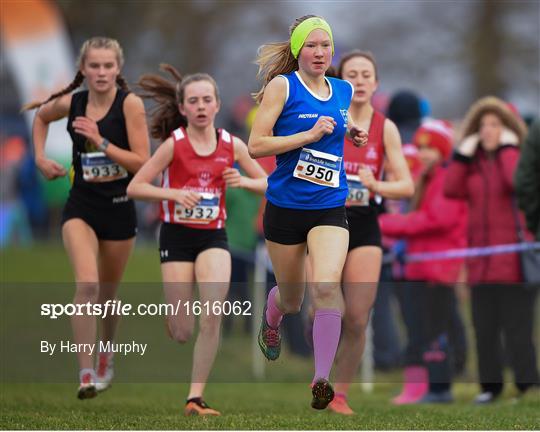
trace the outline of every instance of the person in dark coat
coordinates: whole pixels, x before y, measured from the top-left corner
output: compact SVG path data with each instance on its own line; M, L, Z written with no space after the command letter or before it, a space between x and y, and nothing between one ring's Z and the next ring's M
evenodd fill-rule
M515 184L515 188L518 204L525 214L527 226L530 231L535 234L537 241L540 241L540 119L537 119L532 125L526 140L522 147L520 159L514 176Z
M481 247L517 243L518 238L514 204L515 195L513 178L520 152L520 145L526 136L526 125L505 102L495 97L486 97L474 103L464 119L460 143L454 155L445 183L445 193L447 197L465 200L469 207L468 247ZM533 334L535 292L524 285L518 252L471 258L467 260L468 280L472 288L472 312L477 346L479 377L482 391L474 401L479 404L493 402L503 390L503 377L502 334L507 349L508 359L513 370L517 389L523 394L539 383Z

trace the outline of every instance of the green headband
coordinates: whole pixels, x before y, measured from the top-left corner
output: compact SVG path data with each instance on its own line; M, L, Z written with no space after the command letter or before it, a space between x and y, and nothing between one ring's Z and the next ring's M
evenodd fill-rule
M300 23L293 31L290 39L291 51L295 59L297 59L300 51L304 44L306 39L311 32L316 29L320 29L328 33L329 36L332 43L332 54L334 54L334 45L332 33L331 29L329 25L324 19L317 17L312 17Z

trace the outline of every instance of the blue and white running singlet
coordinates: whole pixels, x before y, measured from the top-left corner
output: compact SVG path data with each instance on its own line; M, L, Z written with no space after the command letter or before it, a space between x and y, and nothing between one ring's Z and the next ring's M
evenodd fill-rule
M268 177L267 199L276 206L286 208L312 210L338 207L344 205L347 197L347 184L343 161L344 138L347 130L347 114L354 90L350 82L339 79L325 77L331 91L327 98L322 98L313 93L305 84L297 71L286 75L281 75L287 82L287 98L282 111L273 129L274 136L287 136L306 131L312 128L320 116L331 116L337 123L332 134L324 136L318 141L276 156L277 169Z

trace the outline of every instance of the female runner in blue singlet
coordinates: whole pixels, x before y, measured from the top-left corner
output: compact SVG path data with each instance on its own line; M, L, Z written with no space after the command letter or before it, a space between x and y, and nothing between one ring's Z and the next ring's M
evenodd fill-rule
M277 168L268 179L267 202L264 217L264 229L266 242L278 285L270 291L259 334L259 344L265 356L272 361L280 355L280 337L279 324L284 314L299 312L303 299L306 279L304 262L308 247L313 276L312 290L315 313L313 336L315 363L315 371L312 383L312 408L324 410L333 398L334 392L328 380L340 337L342 300L340 288L341 275L346 256L349 237L345 206L348 188L342 160L345 135L348 131L356 145L364 145L368 135L348 122L348 110L353 94L352 84L342 80L324 77L335 54L331 28L322 18L310 15L297 19L291 28L289 42L264 45L259 52L259 75L263 78L264 86L257 96L260 106L255 118L248 145L251 157L277 155Z

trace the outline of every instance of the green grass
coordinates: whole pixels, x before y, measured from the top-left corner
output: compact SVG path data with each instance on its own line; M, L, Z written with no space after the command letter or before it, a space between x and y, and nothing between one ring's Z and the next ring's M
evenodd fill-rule
M326 412L315 412L309 406L309 387L301 384L215 384L208 387L207 398L211 404L222 411L224 415L218 418L187 418L182 415L182 400L187 390L187 385L159 384L117 384L94 400L78 401L75 397L75 385L30 384L22 385L11 384L3 387L1 401L2 407L1 422L3 428L10 429L259 429L313 429L318 430L395 429L509 429L535 430L540 426L539 404L531 401L514 405L507 399L488 407L476 407L470 405L466 388L458 389L459 401L452 405L444 406L421 406L393 407L388 402L390 387L382 384L373 394L362 394L357 387L352 389L351 404L357 412L355 416L345 417Z
M10 248L0 251L0 282L37 282L41 283L52 282L70 282L74 279L68 258L61 244L38 244L29 248ZM156 246L142 243L137 245L128 263L124 278L124 282L161 282L161 277L159 262L159 258Z
M224 415L218 418L186 418L182 415L183 401L187 395L192 344L181 346L173 343L166 337L162 318L129 317L122 320L119 335L122 340L134 339L149 342L149 352L143 357L129 356L116 358L117 379L111 389L92 400L80 401L75 398L77 368L74 355L68 354L51 357L39 353L39 338L70 338L69 319L48 320L39 315L39 304L43 301L68 303L73 293L71 282L71 271L61 245L39 245L30 249L10 249L2 251L0 256L2 288L0 305L2 326L0 330L1 352L0 424L2 429L292 429L340 430L347 429L540 429L540 399L511 403L513 391L510 385L499 403L487 407L472 406L470 402L478 390L475 383L453 385L457 403L446 406L420 406L394 407L388 401L400 388L399 373L377 374L373 393L363 393L358 383L351 388L350 403L357 413L354 417L344 417L325 412L316 412L309 407L310 391L307 384L312 370L312 361L292 356L285 351L279 361L267 365L267 383L257 382L251 378L251 341L238 331L223 339L206 397L212 406L222 411ZM154 246L138 245L131 259L124 279L129 282L146 282L121 287L120 298L133 302L160 302L161 294L158 257Z

